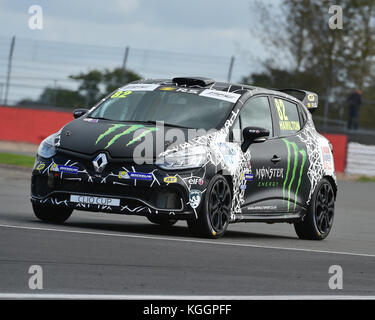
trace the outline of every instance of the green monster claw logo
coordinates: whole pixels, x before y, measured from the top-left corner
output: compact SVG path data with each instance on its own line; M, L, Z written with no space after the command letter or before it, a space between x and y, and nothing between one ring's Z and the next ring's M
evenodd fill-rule
M125 135L127 135L139 129L145 128L145 131L142 132L135 137L130 141L128 142L126 146L130 146L131 145L145 136L150 133L159 129L155 127L153 128L147 128L143 125L133 125L118 133L111 138L107 144L105 148L106 149L112 145L114 143L121 137ZM122 128L127 127L126 125L122 124L114 124L108 129L98 137L95 144L97 144L104 138L118 131L118 129Z
M299 172L298 171L299 176L297 185L295 193L294 208L295 210L296 206L297 198L301 183L303 172L307 157L306 152L304 149L299 150L299 149L295 142L290 142L285 139L283 139L286 145L288 153L288 160L286 176L284 180L283 187L283 199L286 199L286 194L287 192L288 206L288 213L290 209L290 201L291 189L295 180L299 159L299 153L302 157L302 161ZM291 158L292 150L294 157L293 164L293 168L291 168Z

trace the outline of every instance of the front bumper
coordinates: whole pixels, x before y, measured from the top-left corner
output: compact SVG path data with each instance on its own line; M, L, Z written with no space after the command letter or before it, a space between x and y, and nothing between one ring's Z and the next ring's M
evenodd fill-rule
M139 165L129 162L110 161L102 173L96 173L90 160L58 154L51 159L45 159L38 157L32 173L31 192L31 201L45 206L63 206L78 210L137 215L154 215L167 216L179 219L186 219L193 216L197 217L197 211L200 207L193 209L189 203L189 194L191 189L203 191L207 185L204 169L200 168L195 170L189 171L170 172L162 170L154 165ZM119 199L119 205L112 205L78 202L71 202L71 195ZM146 174L139 179L134 177L134 173ZM63 172L59 166L64 166Z

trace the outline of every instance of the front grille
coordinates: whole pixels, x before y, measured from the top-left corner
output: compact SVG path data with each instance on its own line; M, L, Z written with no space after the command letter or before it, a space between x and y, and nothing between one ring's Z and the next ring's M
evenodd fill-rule
M126 199L137 201L139 206L139 200L140 200L150 205L154 208L162 210L182 210L183 206L180 199L183 198L181 191L175 187L160 187L148 188L133 186L116 185L110 184L92 183L69 180L63 180L56 177L51 180L52 176L49 177L37 175L32 178L32 194L37 197L44 197L50 193L55 192L72 194L70 193L75 193L113 197L128 198Z

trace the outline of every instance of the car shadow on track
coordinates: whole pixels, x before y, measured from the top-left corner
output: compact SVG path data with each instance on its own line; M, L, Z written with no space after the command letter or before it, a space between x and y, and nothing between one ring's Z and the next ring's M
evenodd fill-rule
M145 223L124 221L118 222L89 221L81 222L69 221L64 224L47 223L32 219L28 221L39 225L37 226L55 226L67 228L79 229L83 231L98 232L108 232L125 233L142 236L162 236L186 238L203 240L201 239L209 240L206 238L202 238L191 235L186 225L177 224L171 227L164 227L145 221ZM222 240L241 239L245 240L254 239L295 239L295 237L282 235L278 235L232 230L228 230L225 235L221 238Z

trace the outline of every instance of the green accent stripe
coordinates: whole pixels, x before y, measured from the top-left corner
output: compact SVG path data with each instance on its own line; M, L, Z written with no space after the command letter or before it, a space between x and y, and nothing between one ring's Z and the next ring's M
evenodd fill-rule
M286 139L282 139L286 145L288 153L287 169L286 176L284 180L283 187L283 199L285 199L285 190L287 181L288 181L290 169L290 155L291 157L290 150L290 143Z
M132 126L128 128L122 132L116 135L110 140L105 148L105 149L109 147L115 142L122 136L126 135L136 130L145 127L142 125L132 125Z
M296 144L297 143L292 142L291 144L293 148L294 152L294 163L292 177L289 184L288 191L288 213L290 209L290 198L291 188L294 181L297 167L298 163L298 148Z
M299 178L297 187L295 195L294 208L294 209L296 208L296 204L299 190L302 178L304 166L306 161L307 156L306 155L306 151L303 149L298 152L302 154L302 162L300 170Z
M128 142L127 146L131 145L132 144L141 139L141 138L154 131L156 131L159 129L155 127L153 128L149 128L140 134L132 140L129 142Z
M106 136L117 130L118 128L126 126L122 124L114 124L113 126L108 129L102 134L98 137L95 144L96 144Z

